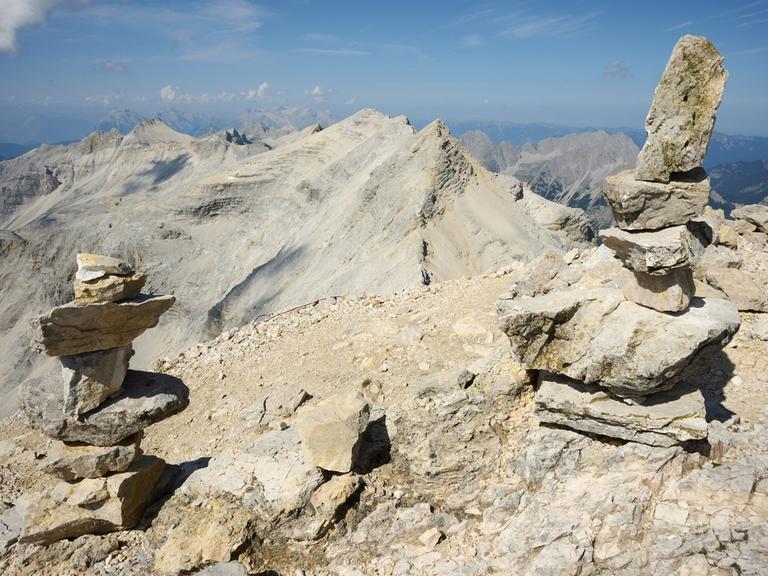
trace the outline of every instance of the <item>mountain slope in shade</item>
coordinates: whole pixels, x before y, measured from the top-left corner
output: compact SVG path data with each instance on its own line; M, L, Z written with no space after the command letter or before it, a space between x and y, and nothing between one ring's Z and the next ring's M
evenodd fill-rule
M552 203L524 189L516 179L487 171L467 153L438 121L417 133L404 117L391 118L372 110L364 110L323 131L316 126L265 142L246 143L229 131L197 139L176 132L157 120L142 123L124 138L116 130L95 134L71 146L44 146L20 158L0 164L0 185L3 201L0 218L0 289L5 296L0 311L0 347L7 361L0 388L7 395L36 365L29 353L29 321L52 306L70 300L76 252L95 252L131 258L150 277L148 291L176 294L178 302L163 318L160 327L139 338L134 366L145 366L153 359L262 315L326 296L361 291L390 292L414 285L478 274L539 254L545 248L567 249L590 234L584 213Z
M459 140L487 169L516 177L529 184L533 191L544 197L562 204L585 209L597 227L605 227L611 223L611 215L602 195L602 182L605 177L633 165L639 150L633 141L623 133L609 134L603 131L570 134L559 138L551 138L517 147L507 142L495 144L482 132L476 131L463 134Z
M739 205L762 203L768 202L768 160L747 162L738 162L718 165L709 170L709 174L711 179L713 192L713 205L724 208L727 212Z

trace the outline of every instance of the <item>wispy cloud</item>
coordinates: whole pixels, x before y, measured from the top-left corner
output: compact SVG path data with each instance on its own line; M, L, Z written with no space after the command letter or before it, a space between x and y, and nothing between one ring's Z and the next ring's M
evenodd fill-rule
M89 103L98 103L102 104L105 108L108 107L115 102L123 99L123 94L111 94L109 95L93 95L85 97L85 101Z
M315 43L330 44L338 42L338 38L336 35L324 33L308 33L301 36L301 38L304 42L311 43Z
M732 51L728 51L725 55L729 57L743 55L748 55L757 54L761 53L768 52L768 46L761 46L763 47L758 47L743 49Z
M665 31L669 32L678 30L689 27L694 23L691 20L683 22L665 29Z
M605 70L605 76L613 78L626 78L631 77L632 74L630 69L625 65L624 59L615 59L606 65Z
M302 48L294 50L297 52L302 53L331 56L365 56L370 55L370 51L357 49L345 48Z
M497 35L517 39L524 39L542 37L557 37L575 33L583 29L602 13L596 11L581 15L561 14L523 14L519 13L506 16L498 20L508 21Z
M13 56L17 54L18 46L16 36L19 29L39 24L45 21L48 14L61 0L0 0L0 51L8 52Z
M123 62L112 60L99 60L98 63L99 67L106 71L118 73L126 71L127 65Z
M487 44L485 40L481 36L476 34L468 35L462 38L462 45L469 47L481 47Z
M745 27L750 26L757 24L760 24L768 22L768 18L760 18L762 19L758 19L750 21L740 23L735 26L741 28Z
M326 96L332 92L332 89L324 89L318 85L305 91L305 95L309 96L317 102L323 102L326 98Z
M265 81L264 80L257 88L246 91L241 94L244 100L249 101L257 99L261 99L265 98L272 85Z

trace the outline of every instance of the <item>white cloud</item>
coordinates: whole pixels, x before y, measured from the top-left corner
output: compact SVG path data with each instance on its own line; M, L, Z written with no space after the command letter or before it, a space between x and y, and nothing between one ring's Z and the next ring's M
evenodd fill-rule
M271 86L268 82L264 81L255 89L251 89L245 92L240 93L244 100L248 101L256 99L260 99L264 98L267 94Z
M85 97L85 101L91 103L101 103L104 107L108 107L114 102L122 99L124 97L120 94L113 94L109 95L94 95Z
M120 62L111 60L102 60L98 62L98 63L101 68L107 71L114 72L118 73L126 70L126 65Z
M171 102L175 100L177 95L177 91L174 87L170 85L166 85L160 89L160 96L163 101L167 102Z
M44 22L48 12L61 0L0 0L0 51L6 51L15 56L18 48L16 36L19 29Z
M625 64L624 59L617 59L612 61L606 66L605 71L606 76L616 78L626 78L632 75L631 71Z
M333 91L330 89L324 89L319 86L314 86L314 87L305 91L305 95L312 97L315 101L320 102L324 101L327 94L331 93Z

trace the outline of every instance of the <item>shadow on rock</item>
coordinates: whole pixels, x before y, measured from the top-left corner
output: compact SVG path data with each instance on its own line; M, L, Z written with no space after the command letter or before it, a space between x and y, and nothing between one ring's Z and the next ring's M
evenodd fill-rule
M699 388L705 400L706 416L707 422L717 421L726 422L736 414L723 405L726 398L726 386L733 376L735 366L728 357L723 349L718 345L712 345L702 349L697 355L691 366L684 371L680 378L683 383Z
M374 469L391 462L391 441L387 427L385 414L379 418L370 422L361 437L359 453L353 468L354 472L363 475L370 473Z

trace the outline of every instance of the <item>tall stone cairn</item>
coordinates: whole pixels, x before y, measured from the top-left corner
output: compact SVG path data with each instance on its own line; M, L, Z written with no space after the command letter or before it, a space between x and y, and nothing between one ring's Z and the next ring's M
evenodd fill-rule
M128 263L115 258L90 254L78 254L74 301L55 308L36 322L35 348L49 356L58 356L59 368L25 382L22 388L21 407L28 425L57 441L41 463L42 470L62 480L49 492L35 496L28 507L20 542L46 544L67 538L131 528L137 524L150 501L165 464L161 458L143 455L140 446L144 428L184 409L187 405L186 390L181 382L169 376L129 370L128 365L133 353L132 341L148 329L156 326L160 317L175 301L174 296L152 296L139 293L147 278Z
M685 381L684 371L705 347L724 346L740 327L738 309L729 301L712 298L694 298L693 268L708 242L705 220L701 218L710 195L709 180L701 165L708 146L727 77L722 56L706 38L687 35L678 40L655 94L646 124L648 139L639 155L636 168L605 178L604 192L618 226L600 232L604 242L623 263L619 282L590 288L570 288L533 297L501 298L497 305L501 328L507 333L514 353L526 368L540 370L535 413L541 421L592 433L663 446L707 437L704 398L695 385Z

